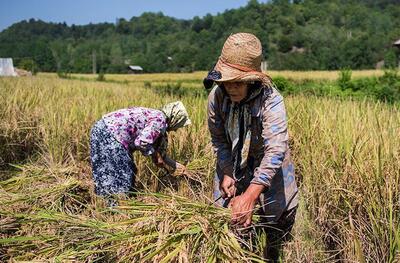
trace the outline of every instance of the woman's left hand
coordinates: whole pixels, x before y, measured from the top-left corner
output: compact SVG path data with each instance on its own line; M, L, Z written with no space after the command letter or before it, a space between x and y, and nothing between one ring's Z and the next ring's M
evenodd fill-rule
M264 190L264 186L255 184L250 184L246 191L241 195L235 197L230 201L229 206L232 210L232 223L242 225L245 227L250 226L252 222L252 217L255 206L258 199L260 195Z
M256 203L256 199L249 195L245 193L234 198L230 201L229 206L231 207L232 211L232 223L242 225L245 227L251 225L253 212Z

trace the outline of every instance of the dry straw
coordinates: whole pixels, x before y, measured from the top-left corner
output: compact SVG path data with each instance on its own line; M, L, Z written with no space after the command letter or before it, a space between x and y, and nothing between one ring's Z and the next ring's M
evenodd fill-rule
M227 211L210 206L214 161L211 152L206 121L206 98L180 95L155 96L153 91L144 87L144 81L181 82L182 89L194 89L193 84L206 74L193 73L186 75L151 74L138 76L107 76L106 80L127 78L127 83L110 83L74 80L60 80L50 75L20 79L0 79L0 166L8 170L0 176L12 179L0 181L0 261L15 260L33 260L74 261L93 261L100 258L104 261L115 259L145 258L149 261L192 261L191 255L197 260L214 261L218 260L233 261L254 257L231 235L235 234L229 228L229 215ZM285 251L286 262L313 262L342 260L348 262L395 262L399 260L400 237L400 139L400 106L368 101L296 96L285 98L288 115L291 144L304 205L298 213L308 215L297 219L296 228L308 225L307 231L301 228L293 242L298 246ZM162 172L146 168L152 167L148 160L135 155L135 161L139 169L136 182L144 189L156 190L169 195L142 197L126 203L127 209L104 210L102 201L94 197L90 184L89 143L88 135L92 124L106 112L129 106L159 107L164 103L181 99L186 106L193 122L192 128L170 135L169 155L188 165L189 176L180 178L180 188L187 187L184 192L172 185L160 186ZM337 72L284 72L285 76L296 78L337 78ZM314 244L323 243L323 258L313 255ZM203 182L205 188L193 189L196 180ZM139 227L138 222L156 222L156 224ZM18 168L9 167L8 162L23 164ZM177 197L176 192L184 193L187 199ZM234 259L225 257L231 253Z

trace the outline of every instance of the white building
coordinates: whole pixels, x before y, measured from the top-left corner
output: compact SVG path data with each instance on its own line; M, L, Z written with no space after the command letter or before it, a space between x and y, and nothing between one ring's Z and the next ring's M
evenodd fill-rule
M143 68L141 66L135 65L129 65L128 67L129 73L139 73L143 71Z
M17 74L14 69L13 62L12 58L0 58L0 76L17 76Z
M400 49L400 39L396 41L392 44L395 46ZM400 55L399 57L398 66L400 70Z

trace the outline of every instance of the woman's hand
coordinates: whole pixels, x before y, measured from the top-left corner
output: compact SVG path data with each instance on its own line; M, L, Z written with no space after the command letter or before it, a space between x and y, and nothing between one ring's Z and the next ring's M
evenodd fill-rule
M175 176L179 176L183 175L187 173L186 167L178 162L172 159L167 156L166 155L163 159L164 167L171 167L169 168L173 169L173 175Z
M235 180L231 177L227 175L224 175L223 179L220 185L220 190L222 193L222 197L225 198L231 198L235 196L236 192Z
M252 222L252 217L256 202L264 188L265 187L261 185L251 184L250 185L247 190L241 195L234 198L230 201L229 206L232 210L232 223L242 225L245 227L250 226Z
M175 166L176 166L174 173L174 175L178 176L182 175L187 174L186 167L183 165L177 162L176 162Z
M232 223L235 224L243 225L245 227L249 226L251 224L252 220L253 211L256 203L256 198L255 200L251 197L245 194L240 195L234 198L230 201L229 206L232 210Z
M155 165L159 167L164 167L165 165L164 161L160 153L156 151L157 152L154 152L152 156L152 160Z

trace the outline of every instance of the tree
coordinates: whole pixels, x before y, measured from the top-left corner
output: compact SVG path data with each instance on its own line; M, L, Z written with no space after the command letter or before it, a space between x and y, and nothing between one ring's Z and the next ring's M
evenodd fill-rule
M320 0L275 0L264 3L254 0L250 0L245 7L229 10L217 15L208 14L203 17L195 17L189 20L178 19L166 16L162 13L146 13L128 20L121 18L116 24L106 23L68 26L64 23L48 23L33 19L19 22L0 32L0 57L13 57L15 61L31 57L39 70L48 71L64 70L74 72L91 72L93 52L95 51L98 68L108 72L125 72L124 58L131 58L132 63L141 65L147 72L191 70L208 70L216 61L226 38L232 33L241 32L250 32L258 36L262 43L265 58L269 60L270 68L281 69L336 69L346 66L357 68L372 68L379 61L385 58L393 65L392 42L400 36L400 21L398 17L400 7L395 0L356 0L352 1L336 0L332 1ZM173 63L167 59L168 55L173 57ZM297 51L293 46L303 49Z
M289 36L285 35L283 35L279 40L278 44L279 50L280 52L284 53L289 52L292 48L293 44L291 38Z

